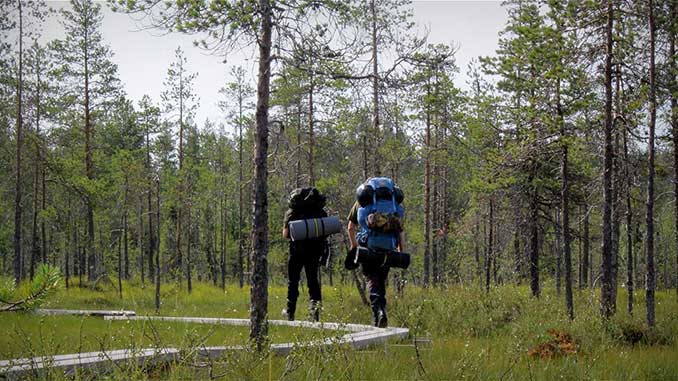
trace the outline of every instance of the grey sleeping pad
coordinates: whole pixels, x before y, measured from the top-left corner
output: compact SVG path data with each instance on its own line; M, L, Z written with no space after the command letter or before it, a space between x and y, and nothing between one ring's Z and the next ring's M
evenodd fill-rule
M298 241L322 237L337 233L341 231L341 223L338 216L329 216L329 217L300 220L290 221L289 224L289 230L292 241Z

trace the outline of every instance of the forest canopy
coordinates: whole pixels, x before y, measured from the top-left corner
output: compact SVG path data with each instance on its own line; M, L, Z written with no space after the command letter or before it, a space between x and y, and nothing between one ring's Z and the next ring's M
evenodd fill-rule
M1 1L0 7L0 273L18 283L35 278L40 263L60 267L66 287L94 285L103 278L115 279L122 291L122 280L137 279L156 288L156 309L161 309L160 289L164 283L178 282L190 293L194 281L251 286L253 335L258 341L266 331L268 284L285 283L287 242L279 236L289 195L294 188L314 186L327 196L327 212L345 219L355 200L355 188L371 176L390 176L405 193L407 250L413 256L410 269L392 273L397 288L478 285L487 290L506 284L529 284L531 294L538 299L544 287L555 287L571 320L576 317L573 289L600 288L600 313L607 318L617 313L619 287L627 289L627 312L643 308L648 326L655 325L654 290L678 288L678 57L675 50L678 21L676 0L618 1L507 0L502 3L509 15L494 55L476 58L467 68L456 65L456 44L432 44L414 28L411 4L406 0L335 1L108 1L75 0L56 13L47 1ZM195 116L199 101L194 80L201 72L178 47L166 68L162 92L134 100L127 95L102 30L104 6L140 19L144 27L193 35L199 48L217 55L237 49L251 49L257 63L256 75L238 66L225 66L233 80L220 83L221 119L199 122ZM331 238L332 263L321 271L328 282L362 283L361 274L342 268L347 243L344 234ZM42 24L54 17L62 24L66 35L43 44ZM454 83L462 71L471 81L463 88ZM644 289L644 307L633 300Z

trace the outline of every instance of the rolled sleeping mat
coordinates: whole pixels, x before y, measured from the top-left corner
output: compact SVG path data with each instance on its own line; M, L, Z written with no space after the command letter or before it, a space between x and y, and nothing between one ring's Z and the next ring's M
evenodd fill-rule
M323 237L340 232L341 230L341 222L338 216L329 216L329 217L289 221L289 230L292 241L300 241L310 239Z
M363 247L358 247L354 262L372 265L385 266L406 269L410 266L410 254L396 251L379 251L373 250Z

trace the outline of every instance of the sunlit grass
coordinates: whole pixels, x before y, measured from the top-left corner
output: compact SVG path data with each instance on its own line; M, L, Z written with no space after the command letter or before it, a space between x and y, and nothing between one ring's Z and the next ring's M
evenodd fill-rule
M213 374L225 379L418 379L600 379L678 379L678 307L673 290L657 292L657 327L653 330L646 329L643 293L637 291L634 316L626 313L626 291L619 289L617 315L607 323L600 318L598 290L574 290L575 321L567 320L563 294L557 295L551 283L546 281L540 299L531 297L528 287L507 285L493 288L489 293L474 285L424 289L408 286L403 296L395 296L389 288L388 303L390 325L410 328L411 339L358 351L343 345L325 349L299 349L286 358L248 352L227 354L221 361L209 364ZM249 289L228 284L225 291L208 284L197 283L189 296L184 285L163 285L161 315L247 318L249 305ZM104 287L105 292L81 288L62 289L44 306L53 308L112 309L134 310L141 315L154 315L153 289L149 284L143 289L135 282L125 282L122 300L112 287ZM323 321L370 323L370 309L362 304L353 284L323 287ZM185 325L168 334L167 339L185 347L209 335L205 342L218 343L227 336L246 339L247 328L196 326ZM528 351L549 339L548 331L553 329L570 333L577 344L577 354L547 359L527 356ZM136 377L210 379L209 370L188 361L164 369L134 370ZM276 285L269 288L269 318L278 320L285 301L285 287ZM132 335L118 335L120 344L144 345L142 324L138 323ZM302 288L297 315L303 320L307 307L306 290ZM113 329L112 324L126 324L100 321L90 327L98 333ZM278 332L272 327L272 341L287 340L289 332ZM78 317L58 324L71 325L71 332L77 331ZM132 377L132 369L114 370L119 377ZM415 348L412 344L413 336L425 339ZM639 334L640 339L634 343L628 337ZM5 340L1 346L14 344ZM308 338L319 334L310 332Z

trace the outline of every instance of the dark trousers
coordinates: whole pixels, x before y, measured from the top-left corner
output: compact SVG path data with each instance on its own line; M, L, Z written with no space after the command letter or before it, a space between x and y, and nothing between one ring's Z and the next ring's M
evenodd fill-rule
M288 291L287 298L290 303L295 304L299 295L298 287L301 275L302 268L305 270L309 295L311 301L321 301L321 289L318 277L318 272L320 257L321 253L314 250L303 250L298 248L290 250L290 257L288 263Z
M386 293L387 279L390 268L387 266L369 266L363 265L362 271L367 279L367 286L371 305L374 310L378 308L384 309L386 305Z

